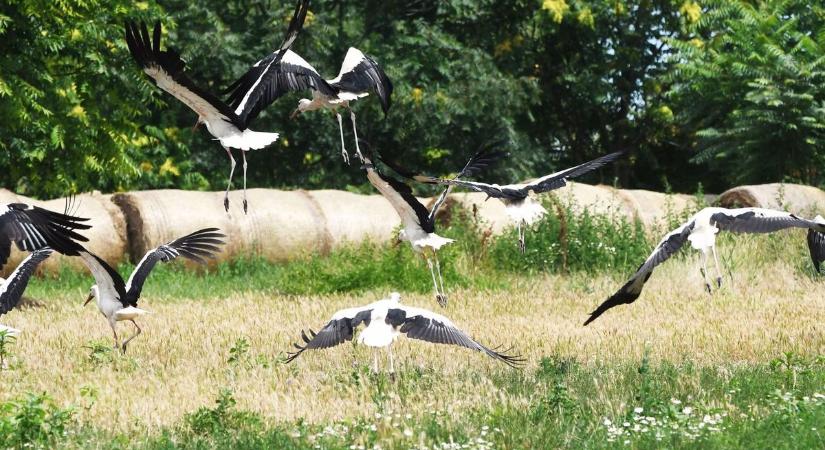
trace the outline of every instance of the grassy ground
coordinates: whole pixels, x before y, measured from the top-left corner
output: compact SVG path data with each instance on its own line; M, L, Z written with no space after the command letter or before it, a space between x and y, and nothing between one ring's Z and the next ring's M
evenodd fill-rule
M145 330L125 356L112 352L109 328L94 306L82 307L91 277L64 272L59 279L35 279L28 293L43 304L3 315L3 323L25 330L20 339L8 347L8 369L0 371L0 447L135 448L542 448L565 447L602 448L822 448L825 440L825 284L811 275L801 231L768 237L726 237L719 242L725 266L731 270L721 291L711 297L704 292L695 253L666 262L653 276L638 303L612 310L587 328L580 326L590 311L621 285L647 248L612 250L612 266L589 269L569 257L570 275L544 271L518 276L518 259L493 243L485 251L498 259L470 259L461 252L445 256L458 270L450 270L451 302L445 313L480 342L513 348L528 359L523 370L513 370L476 352L401 339L396 346L398 379L369 373L369 351L348 344L324 351L307 352L289 366L281 360L303 328L323 326L335 310L380 299L396 281L406 304L438 309L427 290L426 266L400 250L364 249L284 266L273 266L253 261L220 267L207 276L162 266L149 280L142 305L154 313L140 321ZM613 246L610 236L603 236L594 251ZM538 232L532 242L551 247ZM387 268L406 271L395 280ZM573 224L569 233L584 233L585 228ZM494 261L511 261L496 269Z

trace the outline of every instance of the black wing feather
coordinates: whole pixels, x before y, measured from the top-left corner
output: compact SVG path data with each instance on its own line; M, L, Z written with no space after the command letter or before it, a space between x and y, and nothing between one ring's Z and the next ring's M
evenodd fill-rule
M694 228L695 222L691 221L670 233L665 237L642 265L637 270L631 278L615 293L595 309L584 323L585 326L592 322L609 309L619 305L633 303L641 294L644 284L652 274L654 268L665 261L682 248Z
M153 68L159 68L166 72L174 81L203 99L211 105L237 127L242 130L246 128L244 124L228 105L211 93L199 87L184 73L185 63L181 58L178 52L169 48L165 51L160 51L161 27L160 22L156 22L153 33L154 41L150 38L147 25L141 21L140 27L136 22L125 22L125 37L131 54L140 67L144 69ZM156 81L152 79L156 85Z
M224 93L229 93L228 102L235 111L249 92L249 97L243 109L239 114L243 123L248 124L258 116L260 112L281 96L290 91L313 88L327 95L333 95L337 92L316 74L301 67L286 65L282 65L282 59L295 41L303 26L309 7L309 0L300 0L297 4L286 35L279 49L270 54L255 64L237 80L230 85Z
M19 302L26 288L30 278L39 264L50 256L53 251L49 248L44 248L35 251L25 258L0 288L0 315L4 314L14 308Z
M807 241L812 261L817 273L821 273L821 264L825 259L825 234L809 228L807 235Z
M147 253L135 269L129 279L126 287L127 291L124 304L128 306L136 306L144 283L152 270L158 262L169 262L180 256L201 263L206 263L206 259L213 257L220 250L220 246L224 244L223 240L226 236L217 228L205 228L162 245Z
M293 344L297 351L287 353L286 364L290 363L296 359L301 353L308 349L323 349L333 347L353 339L355 329L362 323L369 325L372 311L372 308L358 312L353 318L346 318L332 320L317 333L309 329L311 337L308 337L302 329L301 335L304 345L297 344Z
M87 238L73 231L92 228L84 222L90 219L77 217L19 203L8 204L6 210L0 214L0 266L4 265L10 254L11 242L14 242L21 251L34 251L48 246L60 253L71 255L77 255L82 248L76 241L87 242Z
M623 156L625 152L619 151L595 159L558 173L548 178L544 178L528 185L525 189L531 190L537 193L545 192L563 187L568 179L575 178L602 167L607 164L612 162Z
M392 82L378 63L370 56L363 54L364 58L352 70L342 74L339 80L330 84L335 88L343 91L357 93L364 93L370 91L375 92L379 98L385 115L391 107L391 96L394 88Z
M524 363L524 358L518 355L509 355L505 352L499 352L489 348L477 342L460 330L437 320L421 315L410 315L402 309L393 308L388 311L387 323L395 327L400 327L399 331L405 334L410 338L433 343L454 345L482 352L512 367L517 367Z

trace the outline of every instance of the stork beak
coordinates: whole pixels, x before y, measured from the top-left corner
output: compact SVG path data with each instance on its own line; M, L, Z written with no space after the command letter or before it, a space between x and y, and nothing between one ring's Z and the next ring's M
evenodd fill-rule
M301 112L300 109L296 109L289 116L291 120L295 119Z
M90 293L88 297L84 303L83 306L85 307L94 297L94 295Z

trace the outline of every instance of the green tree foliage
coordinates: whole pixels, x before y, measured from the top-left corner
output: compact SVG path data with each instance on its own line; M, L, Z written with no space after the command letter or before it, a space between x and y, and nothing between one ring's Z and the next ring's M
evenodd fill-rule
M707 11L693 27L695 34L691 39L671 42L678 51L678 63L669 78L676 84L671 96L679 106L680 118L696 131L699 152L693 160L698 163L705 163L722 175L725 183L754 183L783 180L821 185L825 182L825 95L825 7L821 3L798 0L755 2L735 2L716 0L707 3Z
M335 77L349 45L377 57L395 83L393 107L385 117L374 98L355 103L359 135L374 148L414 169L441 175L455 170L480 146L506 137L513 157L486 176L495 182L533 176L619 149L631 150L631 157L588 179L634 187L694 190L698 182L715 191L741 179L719 177L733 164L747 164L742 180L772 181L785 178L822 184L816 169L821 161L821 76L822 10L799 0L788 2L661 0L313 0L304 30L293 48L327 77ZM0 178L4 187L35 196L61 195L67 191L176 187L195 189L223 189L228 170L226 155L205 130L191 131L197 116L173 98L153 87L131 60L122 37L122 22L128 18L163 21L165 44L181 51L194 81L217 93L279 44L295 3L291 0L167 0L138 2L93 0L9 0L0 6ZM366 183L359 167L343 165L336 122L330 113L317 112L287 119L303 94L290 94L267 109L253 125L254 130L281 132L282 138L269 148L250 153L250 186L285 187L361 187ZM349 121L345 122L346 148L355 150ZM778 142L793 156L778 158ZM701 170L683 170L691 159Z

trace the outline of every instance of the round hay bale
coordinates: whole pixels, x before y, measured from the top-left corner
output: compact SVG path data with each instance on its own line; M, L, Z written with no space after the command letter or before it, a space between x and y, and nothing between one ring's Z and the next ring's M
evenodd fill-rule
M93 228L79 232L90 240L82 244L90 251L96 254L110 264L116 267L123 259L127 247L126 234L126 223L122 213L111 201L111 196L94 192L75 196L76 209L72 211L74 215L91 219L87 222ZM8 203L19 202L34 205L54 211L63 212L65 205L65 199L61 198L45 201L41 201L18 195L6 190L0 190L0 201ZM68 257L58 254L54 254L45 261L38 268L38 273L56 273L62 264L78 270L87 270L80 258ZM2 276L8 276L25 257L26 253L18 251L14 245L8 262L2 271Z
M669 215L677 217L687 211L692 211L696 209L697 205L695 197L684 194L666 194L644 190L617 190L617 193L629 203L633 205L636 215L646 227L650 227L663 223Z
M379 195L367 196L339 191L285 191L265 189L249 189L248 194L249 212L246 216L242 210L239 190L229 193L233 201L227 214L223 208L223 192L196 192L176 190L159 190L116 194L113 200L123 211L126 217L131 261L136 262L148 250L162 243L204 227L219 227L227 236L227 244L215 260L220 261L240 256L256 255L276 263L315 253L324 254L337 247L349 242L360 242L365 239L388 240L392 229L401 222L386 200Z
M389 239L394 228L400 224L400 218L387 200L380 195L360 195L344 191L332 190L315 190L304 193L314 204L323 219L327 242L330 246L326 250L349 243L355 243L367 240L381 242Z
M777 183L758 185L749 185L733 188L721 194L718 200L720 206L729 208L742 207L758 207L782 210L801 215L812 216L825 210L825 192L817 188L805 185Z

